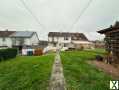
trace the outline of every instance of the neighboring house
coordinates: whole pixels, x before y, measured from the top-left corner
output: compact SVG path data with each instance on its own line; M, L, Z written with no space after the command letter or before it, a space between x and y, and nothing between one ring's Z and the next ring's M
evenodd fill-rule
M105 48L105 44L104 41L96 40L94 41L92 41L92 42L94 46L94 48Z
M5 30L7 31L0 31L0 48L3 48L12 47L12 41L10 37L10 35L14 33L14 31L9 31Z
M21 51L22 47L27 46L31 46L38 45L39 41L38 37L36 32L26 31L0 31L0 45L1 47L5 46L10 47L18 47Z
M49 46L56 47L58 42L59 43L61 44L63 48L71 48L80 49L81 47L86 48L91 48L91 45L92 43L88 41L87 37L82 33L76 33L62 32L49 32L48 36Z
M105 42L106 50L110 53L112 53L112 56L115 63L119 63L119 22L116 22L115 25L112 26L112 25L108 28L98 31L98 33L103 34L105 34Z

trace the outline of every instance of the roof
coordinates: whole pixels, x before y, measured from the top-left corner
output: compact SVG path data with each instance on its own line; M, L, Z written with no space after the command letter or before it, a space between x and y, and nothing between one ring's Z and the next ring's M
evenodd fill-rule
M0 31L0 37L8 37L16 31Z
M59 37L70 36L70 33L66 32L49 32L48 36L51 37L49 36L54 37L56 37L54 36Z
M10 37L22 37L25 38L30 37L36 32L26 31L16 31L16 32L10 35Z
M98 31L97 32L102 34L112 31L117 31L119 28L119 21L117 21L112 27L112 25L108 28Z
M83 40L88 41L87 37L82 33L70 33L72 38L72 40Z
M62 32L49 32L48 37L71 37L73 41L74 40L86 40L87 41L88 40L86 36L82 33L76 33Z

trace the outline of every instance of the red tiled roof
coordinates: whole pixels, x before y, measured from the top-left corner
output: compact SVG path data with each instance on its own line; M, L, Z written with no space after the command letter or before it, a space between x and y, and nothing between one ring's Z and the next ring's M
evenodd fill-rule
M48 37L71 37L73 41L74 40L86 40L87 41L88 40L86 36L82 33L76 33L62 32L49 32Z

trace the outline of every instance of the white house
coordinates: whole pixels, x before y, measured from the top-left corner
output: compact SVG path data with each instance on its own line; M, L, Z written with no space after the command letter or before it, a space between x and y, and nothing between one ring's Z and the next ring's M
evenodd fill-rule
M11 34L15 32L13 31L0 31L0 48L12 47L12 41L10 37Z
M49 46L53 48L55 48L58 42L59 43L61 44L63 48L61 49L65 49L63 50L70 48L78 49L83 48L81 47L88 49L86 48L91 48L92 44L83 33L76 33L62 32L49 32L48 36Z
M0 46L1 48L6 47L18 47L20 49L24 46L29 46L38 45L39 41L38 36L36 32L26 31L0 31Z

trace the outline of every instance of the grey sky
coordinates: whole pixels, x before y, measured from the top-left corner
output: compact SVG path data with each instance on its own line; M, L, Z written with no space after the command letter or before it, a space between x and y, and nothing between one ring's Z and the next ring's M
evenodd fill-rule
M101 29L105 28L112 24L117 20L119 20L119 10L118 6L119 4L119 0L93 0L89 7L81 17L80 19L75 25L72 29L68 29L70 28L72 24L80 14L82 10L87 4L89 0L24 0L29 7L32 11L34 13L45 28L41 28L38 24L34 19L30 13L28 12L20 1L21 0L0 0L0 30L8 29L11 30L33 30L38 32L40 39L47 39L47 33L50 31L54 31L79 32L83 32L90 40L101 39L103 38L103 36L95 32Z

